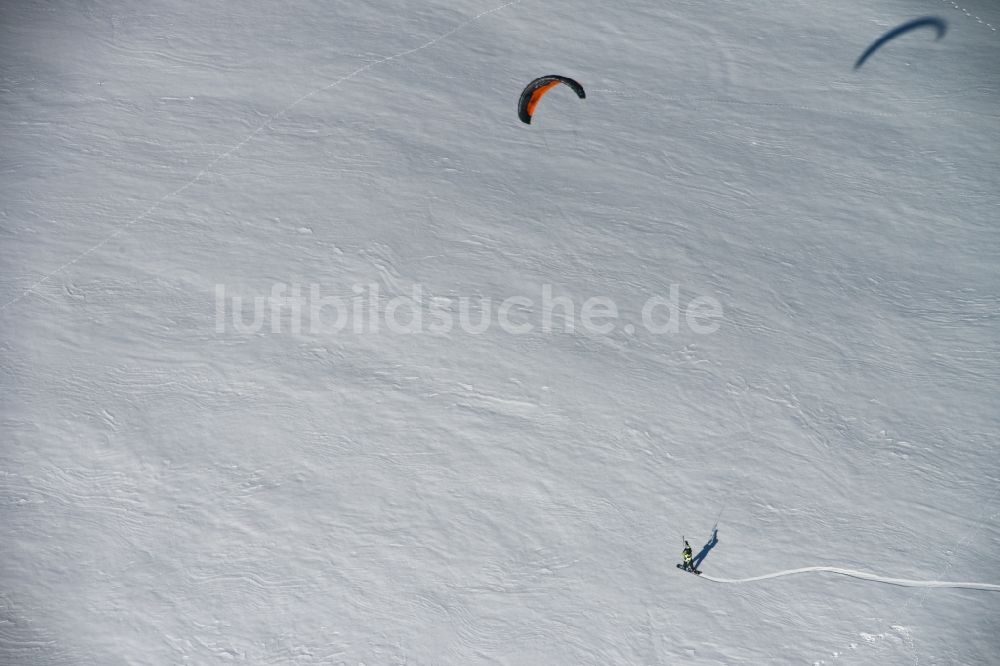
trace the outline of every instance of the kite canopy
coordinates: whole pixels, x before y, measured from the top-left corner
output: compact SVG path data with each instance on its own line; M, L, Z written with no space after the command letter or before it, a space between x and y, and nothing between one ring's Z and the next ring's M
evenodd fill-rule
M520 120L529 125L536 107L542 96L552 88L560 84L564 84L571 88L580 99L584 99L586 94L582 86L576 81L570 78L557 75L547 75L531 81L524 89L521 94L518 105L518 113Z
M912 30L923 27L935 27L937 34L936 39L940 39L945 35L947 28L947 24L945 20L938 17L930 16L925 16L902 24L890 30L876 40L863 52L854 65L855 70L859 69L872 54L886 43L899 36Z

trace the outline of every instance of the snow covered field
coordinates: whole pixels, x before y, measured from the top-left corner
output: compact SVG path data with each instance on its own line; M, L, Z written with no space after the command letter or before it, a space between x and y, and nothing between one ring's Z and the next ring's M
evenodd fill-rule
M405 0L334 2L53 0L5 3L0 11L0 526L0 664L100 664L592 665L635 664L991 664L1000 652L1000 5L985 0L792 2ZM556 88L543 99L532 125L519 123L514 105L528 80L556 72L582 82L587 99ZM853 60L887 28L928 13L950 22L943 40L922 29L890 42L855 73ZM416 293L420 302L399 307L399 320L453 321L451 331L402 334L370 319ZM329 326L337 298L368 323L320 330L306 316L318 302ZM718 529L697 577L676 570L683 534L699 553ZM478 334L459 324L463 305L490 301L492 324ZM615 304L605 333L583 324L587 298ZM705 333L684 316L697 301L720 314ZM508 319L533 328L517 334L499 322L498 305L514 296ZM564 304L545 331L543 294Z

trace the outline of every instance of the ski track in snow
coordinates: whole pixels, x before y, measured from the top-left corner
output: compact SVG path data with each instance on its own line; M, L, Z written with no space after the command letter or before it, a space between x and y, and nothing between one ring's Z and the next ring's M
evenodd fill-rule
M977 15L972 13L952 0L941 0L941 2L951 6L956 10L960 11L968 17L975 20L989 29L994 32L997 32L998 27L986 21Z
M213 159L192 178L151 205L144 211L121 226L104 239L44 276L26 289L21 294L0 306L0 312L4 312L11 306L19 302L53 277L105 245L130 227L152 214L163 204L180 194L189 187L198 182L220 162L237 152L254 139L259 133L300 103L318 94L338 86L381 64L403 58L430 47L449 37L485 17L514 5L520 4L523 0L512 0L504 4L485 10L436 37L416 47L373 61L330 83L304 94L280 110L270 116L247 136L239 142Z
M935 580L923 581L885 577L870 573L825 566L814 566L785 570L758 576L740 579L733 579L717 578L703 574L699 577L716 583L729 584L740 584L812 572L825 572L838 574L860 579L905 587L926 588L941 588L968 589L984 591L1000 592L1000 585L984 583L939 581Z
M916 608L922 607L929 586L919 586L924 588L907 599L899 613L905 613L912 603L917 600ZM978 526L984 525L994 520L1000 513L995 512L986 519L985 514L990 509L985 509L974 522ZM969 530L957 543L954 549L959 550L976 535L977 531ZM999 488L983 506L992 507L995 501L1000 494ZM947 564L938 575L944 575L953 566L953 560L949 558ZM912 636L907 636L911 651L916 651ZM882 643L874 643L876 657L880 654ZM914 664L919 664L919 656L914 656ZM890 623L890 629L900 625ZM992 588L997 586L989 586Z

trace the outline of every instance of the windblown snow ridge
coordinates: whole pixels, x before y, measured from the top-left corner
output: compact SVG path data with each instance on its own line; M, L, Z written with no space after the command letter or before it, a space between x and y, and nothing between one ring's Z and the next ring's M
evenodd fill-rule
M731 579L717 578L703 574L699 577L717 583L734 584L745 583L786 576L814 572L828 572L876 582L907 587L938 588L953 588L1000 592L1000 585L970 582L926 581L913 580L885 577L874 574L833 567L817 566L785 570L763 575L741 579Z

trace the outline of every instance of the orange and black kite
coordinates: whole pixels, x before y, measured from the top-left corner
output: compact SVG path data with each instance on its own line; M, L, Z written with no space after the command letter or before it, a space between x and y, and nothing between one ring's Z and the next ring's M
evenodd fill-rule
M527 124L530 124L536 107L542 96L552 88L561 83L570 87L580 99L584 99L586 94L582 86L576 81L570 78L557 75L548 75L533 80L525 87L521 94L518 106L518 113L520 120Z

